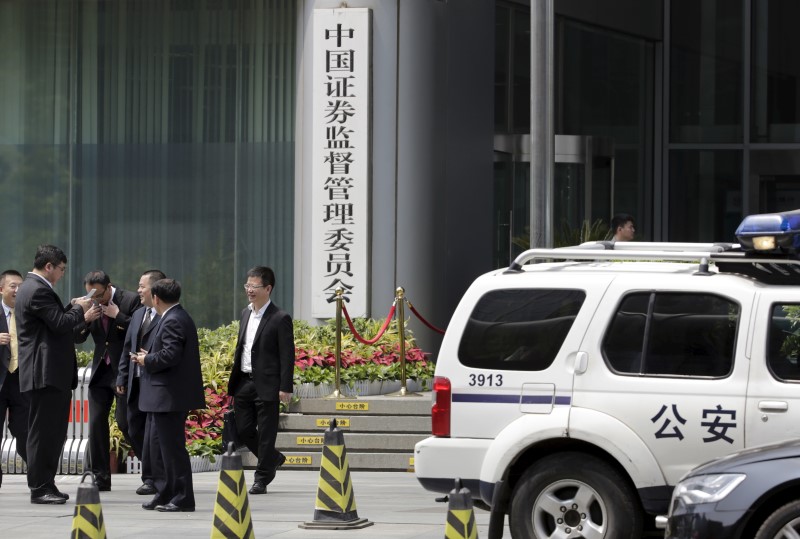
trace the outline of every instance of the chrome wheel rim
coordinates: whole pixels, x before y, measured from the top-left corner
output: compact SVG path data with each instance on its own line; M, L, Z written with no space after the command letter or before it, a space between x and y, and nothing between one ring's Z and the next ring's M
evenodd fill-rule
M533 527L536 537L558 539L582 538L587 539L600 539L605 537L608 527L608 512L604 502L595 489L585 483L574 480L561 480L548 485L538 496L533 505L532 516Z

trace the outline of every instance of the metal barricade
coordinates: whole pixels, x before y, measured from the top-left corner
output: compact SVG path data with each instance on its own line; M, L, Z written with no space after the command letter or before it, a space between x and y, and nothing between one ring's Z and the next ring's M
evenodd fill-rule
M91 367L80 367L78 371L78 386L73 390L70 408L69 420L67 435L62 452L62 457L58 472L60 474L82 474L86 468L86 456L89 434L89 412L88 387L91 376Z
M3 473L15 474L18 473L26 473L27 469L24 462L17 452L16 447L16 440L11 434L8 428L8 418L6 414L2 436L0 443L0 463Z
M78 370L78 384L72 394L67 435L62 451L62 458L58 469L58 474L81 474L85 471L89 432L89 415L88 386L91 375L91 367L83 367ZM8 428L8 422L6 418L0 442L0 463L3 473L16 474L27 473L27 466L18 453L16 447L16 440L11 434Z

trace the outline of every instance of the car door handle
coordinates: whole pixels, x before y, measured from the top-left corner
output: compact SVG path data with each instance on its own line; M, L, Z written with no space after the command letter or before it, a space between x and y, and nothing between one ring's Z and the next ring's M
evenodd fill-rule
M574 374L583 374L587 370L588 364L588 353L584 351L579 351L575 353L573 369L574 369Z
M765 412L784 412L788 411L788 402L784 401L759 401L758 407L760 411Z

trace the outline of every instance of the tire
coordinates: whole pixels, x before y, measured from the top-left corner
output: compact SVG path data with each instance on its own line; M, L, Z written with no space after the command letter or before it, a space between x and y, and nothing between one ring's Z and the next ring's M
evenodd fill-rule
M509 520L512 537L516 539L576 538L595 539L641 539L643 514L637 495L624 477L604 461L586 454L571 452L566 452L544 458L534 464L522 477L512 493Z
M800 532L800 501L794 501L781 507L770 515L759 529L756 535L756 539L778 539L796 537Z

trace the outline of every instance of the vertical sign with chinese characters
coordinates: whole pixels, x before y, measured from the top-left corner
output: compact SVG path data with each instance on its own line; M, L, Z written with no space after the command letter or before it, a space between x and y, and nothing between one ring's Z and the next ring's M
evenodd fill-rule
M312 317L329 318L335 316L335 290L341 286L350 316L367 316L369 267L371 136L371 14L369 9L319 9L314 11L313 42L312 182Z

